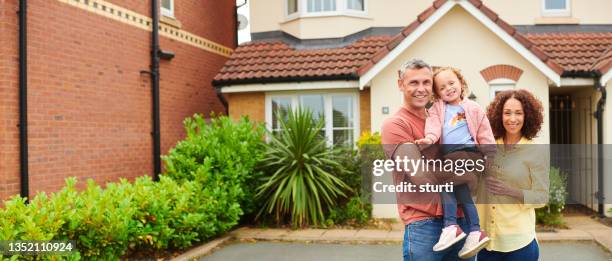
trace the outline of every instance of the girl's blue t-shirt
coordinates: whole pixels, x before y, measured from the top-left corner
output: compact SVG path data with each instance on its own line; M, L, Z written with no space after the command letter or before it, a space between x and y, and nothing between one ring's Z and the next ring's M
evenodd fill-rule
M474 139L470 134L464 110L462 106L458 105L454 105L446 104L445 109L445 117L442 135L442 140L443 144L466 145L472 145L470 146L453 146L449 149L453 151L459 150L467 147L471 147L475 144Z

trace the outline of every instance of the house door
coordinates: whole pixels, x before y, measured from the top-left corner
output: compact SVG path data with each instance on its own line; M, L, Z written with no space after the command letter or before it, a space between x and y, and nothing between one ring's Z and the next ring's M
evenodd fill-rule
M597 200L595 196L597 189L597 174L596 147L592 145L596 142L593 131L593 125L595 122L593 115L592 105L593 97L584 95L572 94L565 95L551 95L549 100L550 104L550 126L551 148L551 167L558 167L567 178L568 204L581 204L596 211L597 208Z

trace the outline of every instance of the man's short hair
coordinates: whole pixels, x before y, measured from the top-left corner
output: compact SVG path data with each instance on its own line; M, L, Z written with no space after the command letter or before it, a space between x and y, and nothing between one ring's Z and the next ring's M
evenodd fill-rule
M403 63L398 71L398 75L399 79L403 78L406 71L409 70L418 70L423 68L427 68L431 73L433 71L432 70L431 66L422 60L420 59L411 59Z

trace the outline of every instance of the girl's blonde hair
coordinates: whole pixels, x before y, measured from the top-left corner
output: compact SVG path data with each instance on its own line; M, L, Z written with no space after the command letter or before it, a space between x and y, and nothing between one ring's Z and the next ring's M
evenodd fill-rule
M433 76L433 89L434 99L440 99L440 95L438 93L437 87L435 83L435 79L439 73L443 72L444 71L450 71L454 73L459 80L462 86L460 97L463 100L466 95L468 90L468 86L464 77L461 73L460 70L452 67L439 67L435 69Z

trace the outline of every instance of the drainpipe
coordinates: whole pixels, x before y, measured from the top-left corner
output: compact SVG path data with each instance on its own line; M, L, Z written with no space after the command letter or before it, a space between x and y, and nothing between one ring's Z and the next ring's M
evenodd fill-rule
M243 6L247 4L248 0L243 0L245 1L241 4L235 6L234 18L235 26L235 30L234 35L235 39L234 43L235 43L234 47L237 47L239 43L238 42L238 9ZM216 94L218 98L224 106L226 115L229 115L228 108L228 103L221 91L222 86L216 86L215 89Z
M161 160L160 156L161 152L160 145L160 111L159 77L159 65L160 59L159 54L160 50L159 43L159 4L158 0L151 0L152 33L151 36L151 71L150 71L152 90L152 111L153 133L152 131L153 139L153 152L154 174L153 179L158 182L161 171Z
M594 76L595 86L597 90L601 93L601 97L597 103L597 108L594 115L597 120L597 124L598 162L598 190L597 194L598 204L598 215L605 218L604 199L605 201L604 193L605 189L604 184L604 173L603 150L604 138L603 123L604 117L603 113L607 95L605 87L600 83L601 76L599 75Z
M20 196L28 201L29 193L29 181L28 158L28 148L27 113L27 35L27 0L20 0L18 13L19 17L19 125L20 147Z

